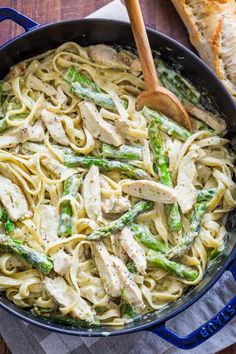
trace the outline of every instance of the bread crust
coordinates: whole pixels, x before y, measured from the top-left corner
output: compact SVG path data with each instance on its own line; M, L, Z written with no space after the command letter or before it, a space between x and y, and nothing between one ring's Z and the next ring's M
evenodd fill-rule
M191 42L195 47L204 61L215 71L217 75L222 81L234 99L236 101L236 4L235 0L171 0L188 30Z

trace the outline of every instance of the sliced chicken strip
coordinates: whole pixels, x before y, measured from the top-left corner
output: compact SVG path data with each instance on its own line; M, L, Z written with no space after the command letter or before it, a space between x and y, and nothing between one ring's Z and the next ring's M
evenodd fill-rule
M124 143L124 139L115 126L105 121L100 114L94 104L89 102L84 101L79 103L79 106L84 125L87 129L93 136L93 137L98 139L106 143L116 146L122 145Z
M111 296L114 297L119 297L121 293L121 283L117 274L116 268L114 267L113 262L111 256L108 252L102 241L92 242L92 250L94 257L95 262L97 267L102 281L106 292Z
M42 239L42 240L48 244L54 242L58 240L58 236L57 235L59 223L58 216L56 210L57 209L52 206L48 205L43 205L41 208L41 218L40 231Z
M226 131L227 130L227 126L225 120L212 114L209 112L195 106L189 103L185 105L185 107L189 113L201 121L205 123L210 127L216 131L218 133L222 133Z
M15 221L22 218L26 218L31 216L32 214L29 210L27 201L23 193L20 188L9 179L3 176L0 176L0 199L8 214L11 220Z
M130 202L127 198L120 196L122 197L117 197L113 196L110 198L104 198L102 202L102 208L104 212L104 213L109 214L123 213L128 210L129 210L131 206Z
M52 158L49 156L45 156L41 158L41 162L47 169L53 173L59 177L57 178L66 178L70 176L72 170L66 167L53 158ZM73 171L76 172L76 170Z
M51 255L51 259L53 260L54 270L57 273L63 276L68 270L71 265L72 261L72 256L64 251L63 250L59 250L59 251Z
M171 204L176 202L176 193L174 189L163 185L163 184L152 181L146 180L138 180L136 181L128 181L122 184L122 188L123 192L136 197L166 204Z
M42 81L35 76L31 74L30 74L27 79L27 86L32 89L38 91L45 93L48 97L54 96L58 93L57 92L54 87L45 82Z
M94 315L86 301L82 299L78 293L70 286L66 282L62 277L57 277L53 279L46 277L43 283L46 289L50 296L54 298L58 304L64 307L68 307L74 304L77 304L70 312L73 317L84 320L90 323L94 321Z
M134 262L138 271L143 275L145 275L146 267L147 269L147 264L144 250L143 249L140 245L135 239L132 232L129 228L125 227L121 232L119 235L119 240L123 248L127 253L128 255Z
M111 256L112 258L113 263L115 266L117 270L118 275L125 289L126 296L129 303L137 308L137 310L142 311L145 307L145 305L142 298L142 294L139 288L136 283L135 283L131 274L128 270L124 263L117 257L115 256Z
M95 63L114 68L119 68L128 69L128 67L121 59L118 54L116 50L110 46L104 45L105 44L100 44L98 45L90 46L88 52L90 57Z
M176 188L177 196L177 200L180 206L182 212L185 213L189 212L192 208L196 200L196 190L194 186L194 181L196 177L197 172L196 167L194 162L199 155L194 151L190 151L181 161L179 166L177 182Z
M23 143L27 141L38 142L40 142L44 140L45 134L43 127L42 121L40 120L39 120L32 126L22 124L24 125L21 127L20 128L21 136L20 143Z
M68 138L63 128L61 120L61 116L59 116L49 111L44 108L41 113L42 115L42 119L47 129L54 140L60 144L65 146L69 146L70 143Z
M21 143L25 143L26 141L30 141L39 142L43 141L45 135L41 121L37 121L33 126L23 124L23 125L17 128L14 128L10 129L5 133L1 135L0 136L0 148L9 148L14 147Z
M100 185L99 170L97 166L92 166L89 170L84 179L83 188L83 193L84 203L87 214L89 218L99 222L100 221L102 220L102 213L101 194Z

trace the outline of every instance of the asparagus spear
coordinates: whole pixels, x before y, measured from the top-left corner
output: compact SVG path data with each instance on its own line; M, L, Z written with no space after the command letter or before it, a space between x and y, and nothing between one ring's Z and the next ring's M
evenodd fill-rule
M126 145L121 145L120 147L116 148L110 145L103 143L102 148L102 156L106 158L122 159L131 160L141 160L143 156L142 155L142 149L143 148L134 146Z
M134 306L123 300L122 300L120 308L121 312L121 316L124 317L133 318L138 315L137 309L134 307L136 306Z
M108 310L107 307L103 306L97 306L95 307L96 315L98 315L98 316L103 314Z
M162 85L174 93L185 106L188 112L194 116L198 119L200 114L209 114L209 110L211 113L211 118L217 121L218 115L216 110L213 104L211 99L203 93L198 91L189 81L185 79L177 72L159 58L154 60L155 61L157 73ZM194 113L192 107L194 106L198 108L198 115L196 109Z
M5 208L3 207L1 210L0 215L0 219L3 223L4 229L7 235L8 234L9 234L13 232L15 228L15 225L13 221L11 220L10 219L7 212Z
M72 234L72 210L71 205L69 201L65 201L61 204L60 213L60 218L58 234L61 236L68 236ZM64 183L64 190L63 195L68 195L74 197L77 195L79 188L81 184L81 176L79 175L71 175Z
M65 81L69 83L78 82L85 88L91 89L95 92L101 93L102 91L98 85L91 80L85 75L81 72L76 69L75 67L71 66L67 71L64 76Z
M91 101L95 104L102 107L113 110L117 109L112 98L109 94L103 92L95 83L88 79L85 75L78 71L74 67L70 67L66 73L64 77L65 81L67 81L70 85L70 90L75 94L81 98L85 100ZM121 100L122 104L126 107L127 105L126 100Z
M171 274L177 277L182 278L189 281L193 281L196 280L198 276L198 272L187 266L183 264L177 263L166 258L166 256L160 253L153 250L149 250L147 254L147 261L149 266L154 266L161 268L165 270Z
M180 74L175 71L162 60L159 57L158 59L154 59L158 76L163 86L165 87L176 95L182 102L186 101L190 102L194 105L197 105L200 101L200 94L194 86L180 75Z
M88 156L90 155L85 156L73 155L66 153L64 156L64 164L68 167L76 167L89 168L93 165L97 166L103 171L118 171L130 178L135 179L150 179L150 177L145 171L130 164L118 161L110 160L94 156Z
M197 202L200 203L204 202L209 201L213 198L216 192L216 189L215 188L211 188L209 189L205 189L197 191Z
M144 107L142 111L142 112L146 119L156 122L160 129L169 135L173 136L180 140L185 141L191 136L190 132L186 129L175 122L168 118L164 115L158 112L156 112L152 110L147 107Z
M138 271L134 262L132 261L128 263L127 262L126 266L129 271L130 272L134 274L138 274Z
M202 220L207 208L207 203L196 203L193 214L191 224L191 228L189 232L185 235L184 236L178 245L174 247L167 253L167 257L170 259L174 258L178 258L180 257L188 251L191 247L194 241L199 234Z
M72 316L67 315L63 315L59 313L45 311L35 306L31 311L32 314L39 317L44 318L51 322L58 324L69 326L78 327L92 327L90 326L96 327L100 325L100 323L98 319L97 318L95 322L88 324L86 321L71 317Z
M121 230L126 226L128 225L141 213L148 210L153 207L153 202L149 201L139 201L134 207L124 214L118 219L112 222L108 225L104 227L100 228L97 229L90 234L87 238L87 239L91 241L95 241L100 240L113 234Z
M211 251L208 257L209 260L213 260L219 256L224 250L224 244L222 247L218 248L215 249Z
M149 136L150 146L152 150L153 154L153 163L154 169L158 174L160 178L161 183L169 187L173 188L173 186L168 166L168 160L166 156L163 148L163 144L159 127L155 120L152 120L149 127ZM179 204L176 203L166 206L166 209L168 217L168 224L170 229L174 232L178 232L182 227L180 214L178 205Z
M133 232L136 239L137 239L144 245L148 248L163 253L167 253L170 249L168 245L167 245L163 242L157 239L150 231L143 227L137 224L132 224L131 227L132 232Z
M20 242L18 240L14 240L9 237L5 235L0 235L0 250L3 251L7 252L12 253L21 257L30 264L31 264L33 268L39 269L42 273L47 274L53 269L53 262L44 254L38 252L24 245Z
M5 118L2 118L0 121L0 132L3 132L9 128L7 121L6 122Z

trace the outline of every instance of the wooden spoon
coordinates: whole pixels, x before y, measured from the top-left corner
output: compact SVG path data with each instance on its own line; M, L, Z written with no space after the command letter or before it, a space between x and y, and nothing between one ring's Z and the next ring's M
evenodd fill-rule
M182 104L174 94L165 88L161 86L157 76L157 74L154 62L144 23L140 6L138 0L124 0L127 9L138 52L139 57L145 81L146 90L137 97L136 106L136 110L141 110L143 106L147 106L161 112L167 116L173 119L191 131L192 127L191 121L188 114Z

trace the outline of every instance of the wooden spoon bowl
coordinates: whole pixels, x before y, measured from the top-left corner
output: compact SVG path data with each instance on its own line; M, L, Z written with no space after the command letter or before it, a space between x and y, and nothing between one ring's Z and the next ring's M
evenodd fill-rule
M144 77L146 90L139 95L136 102L136 109L140 110L145 106L147 106L166 115L176 121L181 125L184 126L191 131L192 127L191 121L189 116L182 104L174 94L162 86L160 84L153 59L151 50L146 31L140 7L138 0L125 0L125 4L127 9L138 52L139 58L141 64Z

